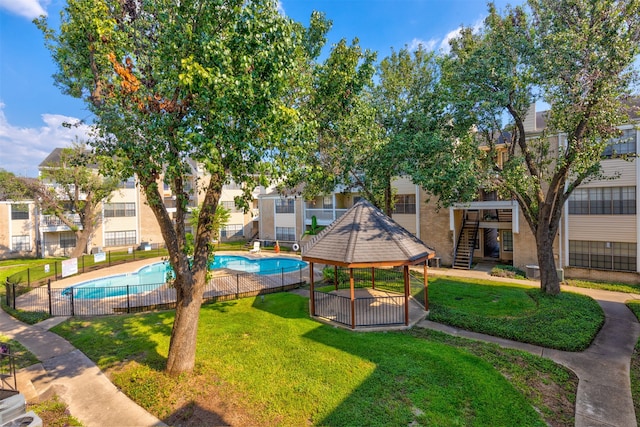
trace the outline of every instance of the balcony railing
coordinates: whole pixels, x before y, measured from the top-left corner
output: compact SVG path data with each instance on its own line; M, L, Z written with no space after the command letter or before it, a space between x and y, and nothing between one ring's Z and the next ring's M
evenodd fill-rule
M43 215L41 218L41 226L47 228L61 228L63 227L68 229L68 227L63 223L61 219L54 215ZM81 222L79 214L72 214L66 216L72 221L75 226L81 227Z
M305 218L309 224L313 216L315 216L318 222L327 224L333 221L343 215L348 209L305 209Z

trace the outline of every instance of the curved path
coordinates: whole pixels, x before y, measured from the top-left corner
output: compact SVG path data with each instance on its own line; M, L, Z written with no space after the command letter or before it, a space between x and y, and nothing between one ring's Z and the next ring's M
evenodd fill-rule
M630 360L636 343L640 335L640 325L632 312L625 306L625 301L632 299L640 299L640 295L564 286L563 290L587 295L595 299L603 309L605 316L605 323L588 349L582 352L568 352L550 349L463 330L425 320L419 322L417 326L433 329L455 335L483 341L492 342L504 347L517 349L550 359L565 366L575 372L579 379L576 401L575 420L576 427L597 426L637 426L637 422L630 387ZM473 271L438 269L432 269L429 274L476 278L481 278L530 285L540 285L537 281L490 278L486 271Z
M416 325L468 338L496 343L502 346L526 351L555 361L574 371L579 379L576 401L575 426L637 426L630 388L629 369L632 352L640 334L640 325L633 314L623 303L630 299L640 299L640 295L567 287L562 289L591 296L598 301L605 314L605 323L592 344L586 351L578 353L554 350L471 332L424 320ZM117 389L90 359L58 335L51 333L47 329L65 318L53 318L34 326L23 324L0 309L0 333L21 343L42 362L23 371L18 375L19 387L28 400L53 391L68 404L70 412L86 426L163 426L163 422L151 415ZM486 271L437 269L430 269L430 275L445 275L487 279L536 286L537 282L489 277Z

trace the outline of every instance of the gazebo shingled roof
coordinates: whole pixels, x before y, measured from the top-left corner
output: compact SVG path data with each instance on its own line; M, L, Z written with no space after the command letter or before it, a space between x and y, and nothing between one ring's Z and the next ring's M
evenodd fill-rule
M435 252L414 235L402 227L366 200L360 200L345 213L302 247L302 260L318 263L335 265L352 268L374 266L397 266L417 264L435 256Z

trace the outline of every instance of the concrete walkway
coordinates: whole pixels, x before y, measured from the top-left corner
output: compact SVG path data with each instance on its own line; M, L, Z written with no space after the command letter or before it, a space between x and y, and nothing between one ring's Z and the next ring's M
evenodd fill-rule
M18 373L18 388L25 396L28 401L37 401L38 397L56 393L68 406L69 412L85 426L161 426L165 424L147 412L117 389L90 359L61 337L46 330L66 318L53 318L34 326L27 325L15 319L0 309L0 330L2 334L21 343L40 360L40 364L34 365Z
M588 295L596 300L603 309L605 316L605 323L588 349L579 353L554 350L463 330L425 320L418 323L417 327L424 327L467 338L496 343L503 347L517 349L550 359L574 371L579 379L576 401L575 420L576 427L597 426L637 426L636 417L630 387L630 358L640 334L640 325L631 311L626 306L624 302L633 299L640 299L640 295L563 286L562 290ZM430 269L429 274L496 280L533 286L540 286L538 281L493 278L480 266L479 270Z
M424 320L416 326L438 330L451 334L494 343L506 347L522 350L551 359L567 367L576 373L579 379L576 401L576 426L637 426L630 388L629 372L630 358L640 333L640 325L624 302L631 299L640 299L640 295L567 287L562 290L588 295L596 299L604 311L606 319L603 327L590 347L582 353L563 352L471 332ZM141 408L117 389L90 359L61 337L47 330L66 318L52 318L32 327L22 323L0 310L0 333L21 343L42 362L18 373L19 388L29 401L51 393L57 394L69 407L69 412L87 426L161 426L165 424ZM536 281L493 278L480 265L480 270L429 269L429 274L485 279L539 286Z

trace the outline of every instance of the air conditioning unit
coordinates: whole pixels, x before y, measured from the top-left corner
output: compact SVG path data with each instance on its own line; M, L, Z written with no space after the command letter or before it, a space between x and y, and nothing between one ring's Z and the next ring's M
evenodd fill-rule
M1 425L0 427L43 427L43 422L41 418L32 411L28 411L30 412L25 413L20 416L13 419Z
M0 426L4 427L6 422L24 414L26 409L26 403L25 398L23 394L18 393L0 400Z

